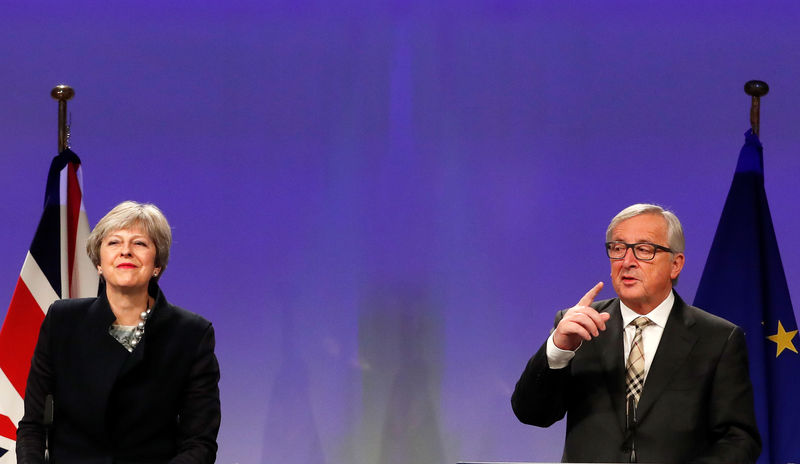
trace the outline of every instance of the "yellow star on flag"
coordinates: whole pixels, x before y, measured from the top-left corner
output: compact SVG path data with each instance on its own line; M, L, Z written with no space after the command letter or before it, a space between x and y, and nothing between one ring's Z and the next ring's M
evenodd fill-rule
M796 330L786 332L780 321L778 321L778 330L777 334L766 337L777 344L777 348L776 359L781 354L784 349L788 349L796 353L799 353L792 341L793 337L799 332Z

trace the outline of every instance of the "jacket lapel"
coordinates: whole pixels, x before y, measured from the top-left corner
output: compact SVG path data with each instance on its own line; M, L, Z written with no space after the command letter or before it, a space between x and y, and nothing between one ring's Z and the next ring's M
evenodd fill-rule
M97 416L94 421L99 424L104 424L108 399L118 375L128 356L128 352L109 334L108 330L115 318L104 296L101 296L91 303L82 333L79 337L85 343L77 344L81 353L81 375L86 376L87 381L81 385L86 389L87 396L100 399L94 403L101 407L93 411Z
M637 411L640 421L644 419L651 408L671 379L687 358L697 340L697 336L690 328L694 323L691 317L685 311L686 305L675 292L675 302L671 311L645 382L644 387Z
M138 344L134 349L122 367L119 377L123 377L136 368L144 360L148 347L148 339L152 337L154 331L158 331L162 323L168 316L168 309L164 295L156 285L151 284L149 291L154 298L154 301L151 315L145 326L145 332L142 338Z
M606 333L603 339L602 356L603 367L606 377L606 381L613 407L617 412L617 416L620 427L624 432L626 426L624 398L625 394L624 373L622 322L619 300L615 300L607 311L610 315L610 319L606 323Z

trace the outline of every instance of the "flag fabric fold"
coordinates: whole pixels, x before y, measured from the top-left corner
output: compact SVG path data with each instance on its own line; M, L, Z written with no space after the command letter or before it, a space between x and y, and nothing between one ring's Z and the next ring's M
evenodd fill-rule
M82 195L82 174L79 157L68 148L53 159L48 173L43 213L26 257L0 332L0 464L16 462L14 447L17 424L24 412L23 400L29 367L41 323L49 306L57 299L96 296L98 285L97 274L85 251L89 228Z
M756 413L763 446L759 462L768 463L800 462L800 370L800 338L769 209L764 185L763 152L759 138L751 131L747 131L734 176L694 301L695 305L739 325L746 333L751 378L753 382Z

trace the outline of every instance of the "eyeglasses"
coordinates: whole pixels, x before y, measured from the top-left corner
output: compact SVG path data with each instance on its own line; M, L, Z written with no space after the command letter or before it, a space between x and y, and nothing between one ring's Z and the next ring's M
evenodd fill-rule
M671 249L657 244L646 242L635 243L631 244L620 241L605 242L607 254L610 259L617 260L623 260L629 248L633 250L634 257L639 260L645 261L649 261L654 259L658 251L662 251L674 253Z

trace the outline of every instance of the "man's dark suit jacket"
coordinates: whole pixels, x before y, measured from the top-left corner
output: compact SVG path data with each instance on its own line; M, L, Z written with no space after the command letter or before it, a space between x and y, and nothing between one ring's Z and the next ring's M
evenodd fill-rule
M739 463L754 462L760 453L761 444L754 414L752 387L749 375L744 335L740 328L723 319L686 304L675 294L675 301L650 368L637 410L639 423L634 436L639 462L682 463ZM567 427L563 462L628 462L625 405L625 372L623 352L623 331L619 298L592 303L592 308L610 313L606 330L590 341L584 341L567 367L560 369L549 369L545 345L532 357L516 386L511 402L516 416L526 424L547 427L567 415ZM556 318L556 326L565 312L560 311Z
M168 303L157 286L151 284L151 295L155 295L155 303L142 340L131 354L107 332L115 318L102 290L103 297L57 301L50 307L41 328L26 387L24 418L20 421L17 438L17 457L20 464L43 462L44 441L42 423L44 398L50 392L54 397L55 406L50 455L57 464L82 463L214 463L217 449L216 438L220 423L219 368L214 352L214 332L210 322L199 316Z

